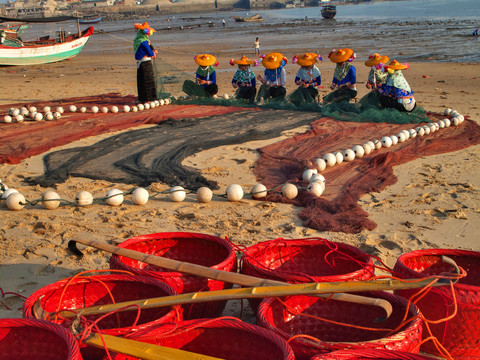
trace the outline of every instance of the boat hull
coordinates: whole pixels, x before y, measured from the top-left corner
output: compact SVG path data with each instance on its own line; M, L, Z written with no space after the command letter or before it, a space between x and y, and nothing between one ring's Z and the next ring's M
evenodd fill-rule
M66 42L41 45L35 44L27 44L23 46L12 46L0 45L0 65L36 65L62 61L76 56L82 49L89 39L93 32L93 28L88 28L81 37Z

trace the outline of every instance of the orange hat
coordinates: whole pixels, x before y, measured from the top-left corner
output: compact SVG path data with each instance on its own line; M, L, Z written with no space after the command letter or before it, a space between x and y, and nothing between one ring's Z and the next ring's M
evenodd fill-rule
M201 66L208 66L215 65L217 62L216 57L212 55L208 54L201 54L196 56L195 55L194 59L197 64Z
M332 50L328 56L332 62L337 63L346 62L344 61L352 60L355 58L355 54L354 54L353 50L352 50L348 48L343 48L336 50Z
M380 63L385 64L389 61L389 57L387 56L382 56L377 53L373 53L375 54L369 56L369 59L365 61L365 65L369 67L371 67L380 64Z
M409 67L410 66L406 63L402 63L404 64L397 62L394 58L387 66L386 64L386 68L394 70L399 70L408 69Z
M157 31L153 29L153 28L149 26L148 22L146 22L142 24L136 23L134 26L134 28L141 30L148 30L148 33L146 34L150 35Z
M282 54L277 52L272 52L274 53L270 53L263 57L262 61L262 65L266 68L271 70L279 68L280 66L284 66L287 62L287 60Z
M239 60L234 60L233 58L230 62L230 63L233 67L234 64L241 65L252 65L256 63L256 61L255 60L251 60L246 57L247 56L241 56L243 57Z
M303 66L310 66L315 64L318 60L322 61L321 57L315 53L305 53L299 56L295 56L294 59L295 61L292 60L292 62L296 62L298 65Z

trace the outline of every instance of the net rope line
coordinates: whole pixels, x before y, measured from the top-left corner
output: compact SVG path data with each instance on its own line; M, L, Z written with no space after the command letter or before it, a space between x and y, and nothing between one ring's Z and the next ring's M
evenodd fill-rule
M0 300L0 305L4 307L7 310L14 310L8 306L3 300L4 299L5 299L7 295L11 295L22 298L24 299L24 300L28 298L18 293L13 292L5 291L0 287L0 294L2 298L2 300ZM20 307L18 310L19 310L22 308Z

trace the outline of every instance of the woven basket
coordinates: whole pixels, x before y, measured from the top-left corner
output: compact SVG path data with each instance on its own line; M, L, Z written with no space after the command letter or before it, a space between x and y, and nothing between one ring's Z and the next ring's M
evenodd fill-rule
M432 360L432 358L422 355L404 352L375 349L362 349L358 350L353 349L349 350L344 350L336 351L326 354L316 355L309 360L354 360L384 359L397 360Z
M262 326L275 331L286 339L290 339L294 335L306 335L314 338L308 345L304 340L297 338L289 342L293 349L297 360L306 360L319 353L345 349L384 349L411 352L418 352L417 346L421 340L422 332L422 324L417 306L411 305L408 309L408 319L416 317L398 330L392 333L401 323L407 308L407 302L404 298L385 292L367 292L360 294L365 296L384 299L391 303L393 311L389 318L384 321L375 321L385 316L384 310L379 307L334 300L326 300L322 298L305 296L294 296L283 298L280 302L279 298L270 298L263 300L258 310L258 322ZM355 328L327 322L303 315L319 317L338 322L371 328L388 329L384 331L374 331L366 329ZM302 315L295 315L290 312L291 307Z
M328 282L333 282L355 280L367 280L374 276L374 265L372 260L366 253L351 245L333 242L319 238L299 239L293 240L277 239L258 243L247 248L241 259L241 272L248 275L291 283ZM249 299L250 304L255 311L262 300L257 299Z
M450 353L456 359L480 359L480 297L480 252L448 249L430 249L426 250L419 250L407 253L399 257L393 271L401 278L416 278L440 274L442 272L454 272L453 266L441 260L441 256L446 256L452 259L467 272L467 276L459 280L454 286L457 306L458 306L457 315L449 321L437 324L430 324L432 333ZM432 288L429 293L416 304L427 320L437 320L451 315L454 310L454 300L449 286ZM421 350L431 354L437 354L434 344L429 341L422 345ZM400 291L397 293L409 299L417 291Z
M33 319L0 319L0 360L10 360L14 359L29 360L47 359L52 360L82 360L79 347L77 342L71 333L63 327L48 321Z
M235 272L237 268L236 254L230 242L219 237L199 233L177 232L165 232L134 237L120 244L119 247L137 251L147 254L161 256L167 258L209 267L214 269ZM121 256L113 255L110 261L110 267L114 269L123 269L141 275L149 276L160 279L169 284L180 293L184 293L213 290L219 290L231 288L232 284L167 270ZM225 308L226 301L217 301L184 306L184 318L188 319L220 316Z
M285 340L273 332L258 326L246 323L236 319L216 318L218 319L199 319L181 322L177 325L171 324L162 324L131 335L130 339L192 352L228 360L295 360L292 350ZM112 358L116 360L137 359L125 355L118 354Z
M27 298L23 307L24 317L34 318L33 306L39 298L42 307L49 312L53 312L64 309L76 309L91 306L115 303L127 301L172 295L177 293L168 285L156 279L145 277L121 274L123 275L99 275L76 278L67 285L68 279L62 280L40 289ZM122 336L132 331L136 331L157 323L177 321L182 319L182 310L180 306L173 306L142 310L136 326L132 326L137 315L137 311L119 312L104 318L98 322L98 327L103 334ZM80 349L84 358L90 360L103 358L105 351L81 344ZM66 327L72 326L72 319L55 319L54 321ZM85 318L93 322L101 316L91 315Z

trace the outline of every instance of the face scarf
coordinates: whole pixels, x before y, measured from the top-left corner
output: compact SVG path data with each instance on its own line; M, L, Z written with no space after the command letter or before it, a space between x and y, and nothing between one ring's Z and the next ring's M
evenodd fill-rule
M134 52L136 53L142 42L143 43L144 41L148 41L149 39L148 35L145 34L143 30L139 30L134 40Z
M410 94L411 90L411 89L408 83L404 77L402 72L400 71L402 70L395 70L394 72L387 77L387 80L386 85L400 89Z
M255 75L253 72L250 68L250 67L245 71L244 71L239 68L234 75L233 80L234 80L240 83L249 83L254 77L255 79Z
M339 81L343 80L346 76L348 74L349 70L352 65L348 62L345 62L341 65L337 64L335 68L334 77L336 79Z
M264 74L267 80L271 83L275 83L277 79L280 76L281 70L284 68L281 66L276 69L265 69L265 70Z
M383 72L382 69L377 69L373 67L372 68L369 73L368 77L368 81L371 83L377 83L384 84L386 81L388 73L387 72Z
M302 67L298 70L297 75L301 80L308 81L312 81L318 77L319 75L320 77L320 72L318 68L314 65L311 69L307 69Z
M199 66L196 71L196 75L197 74L202 77L209 79L210 75L214 73L212 72L215 72L215 69L211 66L209 66L204 69L200 66Z

